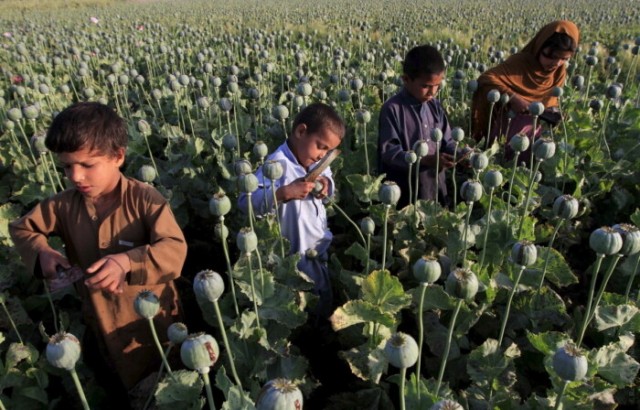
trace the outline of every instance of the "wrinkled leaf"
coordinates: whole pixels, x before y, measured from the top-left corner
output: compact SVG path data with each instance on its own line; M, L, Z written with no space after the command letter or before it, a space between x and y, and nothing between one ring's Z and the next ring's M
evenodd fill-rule
M408 306L411 300L410 296L406 294L398 278L391 275L389 271L385 270L376 270L366 277L362 285L363 299L378 307L384 312L394 313Z
M379 307L375 306L369 302L361 300L353 300L336 309L330 318L333 330L337 331L359 323L370 322L378 323L391 328L395 322L393 315L382 311Z
M175 381L170 377L165 377L158 385L155 395L156 403L159 409L174 410L191 410L200 409L205 400L201 396L204 384L198 373L194 371L179 370L173 372Z
M633 337L623 336L618 343L613 343L602 347L595 353L594 360L596 364L598 374L607 380L619 387L630 385L634 380L640 368L640 364L625 352L633 345Z
M595 321L596 329L600 331L614 327L620 327L632 320L639 310L636 306L628 304L627 305L613 306L597 306L595 313Z
M378 383L382 374L386 371L388 364L383 352L382 348L378 347L371 350L367 344L345 351L338 352L340 357L347 361L353 374L363 380Z
M215 383L216 387L222 391L226 400L222 406L222 409L229 410L254 410L254 404L249 395L238 386L233 384L226 374L224 367L221 367L216 374Z

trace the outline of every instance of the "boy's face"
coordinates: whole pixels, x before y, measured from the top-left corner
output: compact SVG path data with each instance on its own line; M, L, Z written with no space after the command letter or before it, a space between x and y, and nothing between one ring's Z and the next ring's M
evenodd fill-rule
M412 79L407 75L402 75L404 86L410 94L420 102L427 102L434 98L438 92L444 78L444 72L436 74L424 74Z
M119 149L117 156L111 156L105 155L97 151L90 151L86 147L74 152L64 152L58 154L58 159L64 168L65 174L75 187L82 195L95 201L113 192L117 186L120 176L120 167L124 161L124 149Z
M296 127L292 136L292 141L291 148L299 163L306 169L313 164L318 161L326 155L328 151L336 148L341 143L341 136L334 132L331 127L324 127L318 131L310 134L305 124L301 124Z

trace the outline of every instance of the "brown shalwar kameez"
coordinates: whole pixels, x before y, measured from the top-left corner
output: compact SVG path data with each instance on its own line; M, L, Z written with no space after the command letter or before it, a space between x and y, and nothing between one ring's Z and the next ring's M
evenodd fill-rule
M10 224L11 236L29 272L34 272L37 266L39 251L47 245L47 237L58 236L63 240L67 257L72 265L76 265L85 270L94 262L107 255L126 252L130 259L131 269L122 293L117 295L104 291L89 290L82 281L76 282L76 288L83 302L92 301L83 305L83 315L86 322L102 338L112 364L127 389L131 388L149 372L159 367L158 356L150 331L148 320L139 318L132 305L139 291L147 289L155 293L160 300L160 311L154 320L158 334L161 338L165 336L167 327L179 318L180 310L179 299L173 280L180 276L185 259L187 248L184 236L173 215L169 205L162 195L152 187L136 180L122 176L117 188L120 192L119 200L103 218L99 217L93 204L75 189L69 189L43 201L22 218Z

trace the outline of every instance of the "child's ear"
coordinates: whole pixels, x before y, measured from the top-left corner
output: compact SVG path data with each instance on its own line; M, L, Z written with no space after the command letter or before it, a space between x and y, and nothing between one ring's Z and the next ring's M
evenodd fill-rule
M125 155L126 151L125 148L118 148L116 152L114 157L118 166L119 167L123 165L125 159Z
M307 128L306 124L302 123L300 125L299 123L293 131L293 136L298 139L304 137L306 133L307 129Z
M410 78L407 74L403 74L401 77L401 78L403 82L403 84L407 84L408 81L409 83Z

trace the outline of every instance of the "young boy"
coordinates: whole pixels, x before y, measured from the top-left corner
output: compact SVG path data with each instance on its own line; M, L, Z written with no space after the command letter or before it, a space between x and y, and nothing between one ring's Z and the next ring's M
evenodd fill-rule
M11 237L28 270L48 281L57 279L59 269L81 269L86 276L74 284L83 303L83 315L86 323L94 332L102 351L109 355L103 359L113 365L125 388L129 390L147 374L158 369L159 358L147 321L136 314L132 305L139 291L150 289L160 299L160 310L154 321L160 335L166 335L166 328L179 316L179 299L173 280L180 276L187 249L184 237L165 199L153 187L122 175L120 169L124 161L128 138L126 124L111 108L95 102L83 102L70 106L55 117L44 141L48 149L55 153L73 187L44 200L22 218L10 224ZM65 255L50 247L47 240L51 236L60 236L65 246Z
M331 287L329 279L327 263L327 251L333 236L328 229L326 211L321 199L333 194L334 184L329 166L324 170L318 179L323 185L322 191L315 195L311 194L316 182L306 182L302 179L326 153L339 145L345 133L345 126L343 121L334 109L327 105L316 103L306 107L295 118L291 135L267 160L277 160L283 167L283 176L274 182L282 233L291 243L291 253L299 253L302 257L297 267L315 282L314 290L321 297L316 312L320 317L328 317L331 312ZM251 195L253 207L258 214L264 214L274 209L274 204L270 179L264 178L261 167L256 174L258 181L265 184ZM238 200L240 208L247 211L247 194L241 194ZM317 256L312 258L307 255L308 250L317 252Z
M397 183L401 189L401 197L397 207L401 208L410 203L409 192L409 176L415 185L414 169L418 164L413 164L412 175L408 176L409 166L404 158L406 152L412 150L415 142L421 140L426 141L429 147L429 154L420 160L418 191L418 199L436 199L435 178L439 178L438 186L439 190L438 198L441 203L447 204L447 192L444 169L454 166L453 155L454 144L451 139L451 130L443 107L435 97L444 79L445 73L444 59L434 47L424 45L415 47L408 52L403 63L403 89L383 104L379 117L378 160L380 173L386 173L386 178ZM443 136L440 146L439 169L436 173L436 143L430 139L431 131L436 128L441 129Z

